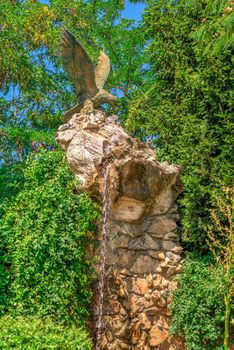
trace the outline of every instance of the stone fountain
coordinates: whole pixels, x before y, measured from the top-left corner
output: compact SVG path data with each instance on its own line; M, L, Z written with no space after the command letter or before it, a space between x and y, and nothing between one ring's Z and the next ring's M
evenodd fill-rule
M96 349L105 350L147 350L151 349L170 350L181 348L169 338L170 305L172 291L176 288L175 275L181 272L181 248L176 230L178 217L175 200L182 190L180 179L181 168L176 165L171 165L166 162L161 163L156 160L156 152L149 142L144 143L134 138L130 137L116 121L116 116L109 116L101 110L95 110L87 115L82 112L73 115L67 124L60 126L58 130L57 140L66 153L69 166L81 184L82 188L86 190L105 208L103 212L104 220L100 229L99 245L94 253L101 258L95 267L99 275L96 295L97 315L93 315L96 322L97 343ZM103 229L105 234L105 242L103 242Z

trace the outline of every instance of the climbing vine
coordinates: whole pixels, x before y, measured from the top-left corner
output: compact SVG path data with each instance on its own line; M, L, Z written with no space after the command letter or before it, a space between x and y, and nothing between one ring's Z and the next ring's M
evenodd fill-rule
M60 150L49 152L42 150L34 156L29 157L27 166L23 172L23 179L21 183L22 188L14 198L6 200L2 207L4 214L1 219L0 224L1 248L4 253L1 257L1 276L2 284L1 311L19 315L25 315L50 316L54 319L66 323L83 321L88 314L87 307L91 297L89 286L92 276L91 262L87 256L87 248L93 241L93 233L95 229L95 221L98 216L98 208L85 193L77 195L76 191L78 184L69 170L64 160L64 155Z

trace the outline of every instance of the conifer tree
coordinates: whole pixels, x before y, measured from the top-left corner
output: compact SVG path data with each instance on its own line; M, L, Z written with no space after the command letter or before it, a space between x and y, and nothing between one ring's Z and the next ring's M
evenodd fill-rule
M142 29L146 34L147 44L145 48L146 61L144 83L140 89L136 89L130 105L130 115L127 122L128 128L140 137L151 135L158 149L158 158L181 164L184 168L183 180L184 186L184 193L181 201L183 241L189 249L198 248L202 251L206 250L207 225L211 222L209 209L216 205L215 198L222 185L229 186L232 180L232 172L233 156L232 147L233 143L232 90L232 59L234 14L232 1L228 0L215 1L211 0L181 0L177 1L165 0L147 2L147 8L143 20Z

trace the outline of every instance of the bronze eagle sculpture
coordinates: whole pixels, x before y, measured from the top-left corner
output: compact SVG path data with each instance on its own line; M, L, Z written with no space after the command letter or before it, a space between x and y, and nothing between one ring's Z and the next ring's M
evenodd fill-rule
M61 55L64 68L70 77L76 89L78 101L78 104L65 113L65 119L68 121L74 113L82 112L85 114L89 114L104 103L108 103L112 105L117 105L117 98L104 89L103 88L110 72L110 61L107 55L101 50L97 65L95 71L92 61L82 46L69 31L63 28L62 35L62 46Z

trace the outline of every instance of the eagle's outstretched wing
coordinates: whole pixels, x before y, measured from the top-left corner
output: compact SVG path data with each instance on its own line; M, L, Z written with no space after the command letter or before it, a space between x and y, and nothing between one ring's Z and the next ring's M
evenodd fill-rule
M76 88L77 93L84 93L90 96L97 93L98 91L95 81L95 73L93 65L91 60L86 52L81 45L70 32L69 32L64 28L62 32L62 50L61 54L64 68L69 75L72 81Z
M96 84L98 88L103 88L104 85L109 75L111 66L109 57L102 51L101 51L99 56L98 61L95 72L95 78Z

